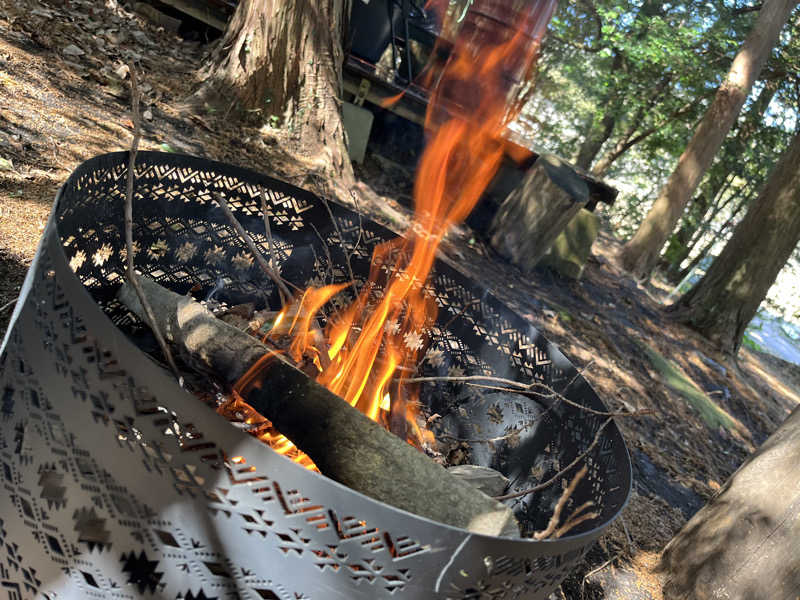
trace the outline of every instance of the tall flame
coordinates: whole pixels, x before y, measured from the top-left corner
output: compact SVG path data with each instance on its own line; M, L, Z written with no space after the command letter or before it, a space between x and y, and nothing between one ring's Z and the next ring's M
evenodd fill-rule
M496 173L504 155L503 131L522 107L516 93L520 82L530 81L542 37L558 0L532 0L514 11L507 0L476 0L467 14L448 59L436 75L433 67L426 71L425 78L440 77L433 90L426 116L426 129L434 134L421 157L414 189L415 218L406 236L380 245L374 251L368 281L352 304L327 320L322 343L316 323L318 310L345 285L308 289L280 314L270 336L292 335L289 353L292 358L311 357L318 370L317 380L365 414L398 432L397 415L410 425L409 441L421 446L426 434L415 421L418 391L413 385L404 385L403 379L414 373L428 342L425 331L436 319L437 305L425 286L439 246L449 228L467 217ZM498 26L498 16L512 21L513 26ZM447 4L446 0L430 0L429 4Z

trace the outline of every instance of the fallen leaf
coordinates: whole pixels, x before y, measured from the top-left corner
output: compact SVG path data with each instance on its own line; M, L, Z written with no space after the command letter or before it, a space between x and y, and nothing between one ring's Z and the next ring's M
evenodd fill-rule
M14 170L13 164L12 161L4 158L0 157L0 171L10 171Z
M62 51L63 54L69 56L81 56L85 54L84 50L73 44L66 46Z

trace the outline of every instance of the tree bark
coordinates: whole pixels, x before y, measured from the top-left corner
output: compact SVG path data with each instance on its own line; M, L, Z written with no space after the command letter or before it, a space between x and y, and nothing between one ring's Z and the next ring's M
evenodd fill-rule
M782 28L794 7L798 4L798 0L766 0L760 10L758 19L732 64L710 107L702 119L670 178L634 236L625 244L620 253L620 264L637 279L648 279L657 263L661 249L675 226L738 115L748 95L757 76L766 62Z
M716 497L693 517L665 548L658 569L666 574L663 592L665 600L757 599L794 600L800 589L800 481L797 458L800 454L800 408L796 408L783 424L731 477Z
M725 352L735 354L739 347L744 330L755 314L761 302L800 240L800 171L797 167L800 162L800 134L797 134L786 152L773 170L763 190L734 231L733 235L704 277L671 308L678 320L697 330L714 342Z
M680 265L690 255L692 250L704 233L710 229L711 223L717 214L735 198L729 197L723 201L726 192L740 174L739 170L731 166L731 159L715 164L704 183L700 186L701 192L690 205L682 221L681 227L672 239L664 253L662 266L667 269L666 276L670 281L680 281L682 278ZM762 123L768 107L780 87L781 81L777 79L768 79L755 101L753 101L744 118L737 126L735 136L723 145L722 156L735 157L734 166L746 150L746 146L759 129ZM722 229L726 229L727 221Z
M229 116L257 118L260 122L285 129L294 151L305 157L324 174L333 177L353 179L352 169L347 152L340 104L341 70L344 56L342 46L345 19L349 16L351 0L240 0L223 38L204 67L205 80L192 99Z

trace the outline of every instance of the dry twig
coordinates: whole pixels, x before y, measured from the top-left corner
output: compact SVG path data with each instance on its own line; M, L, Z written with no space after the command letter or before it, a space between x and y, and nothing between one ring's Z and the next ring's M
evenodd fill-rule
M182 377L178 370L171 352L160 330L156 324L156 319L153 310L144 293L135 271L133 236L133 193L135 177L135 166L139 143L141 136L141 120L139 112L139 93L134 65L132 61L128 66L131 86L132 104L133 139L129 154L129 158L124 209L124 220L125 232L127 277L133 287L146 316L150 327L169 366L178 381L182 384Z
M559 537L568 530L567 528L571 522L579 523L586 519L582 517L589 515L597 516L597 513L587 513L587 515L577 516L584 510L594 504L592 501L585 502L574 511L572 515L563 526L559 528L558 525L561 520L561 513L571 497L578 484L586 474L588 470L585 464L575 475L572 480L562 493L556 505L546 528L545 529L534 533L532 537L537 540L545 539L551 537Z
M637 410L633 412L627 411L601 411L578 403L567 398L561 393L555 391L552 387L537 381L527 384L500 377L477 375L470 376L439 376L404 378L398 381L405 383L440 382L463 383L470 386L479 388L512 393L529 393L539 398L559 401L594 415L610 417L639 417L654 414L654 410L648 409ZM501 383L507 387L488 385L476 382L485 381ZM579 376L580 372L565 386L565 390ZM543 389L543 392L535 391L535 388Z
M235 230L242 241L244 241L260 268L278 287L279 291L287 297L291 297L291 293L287 287L286 283L274 269L267 263L262 254L258 249L250 236L236 218L233 214L223 196L217 192L213 192L213 196L228 221Z
M597 445L603 432L606 427L613 419L609 417L597 430L592 441L586 449L564 468L557 472L554 476L542 483L528 489L496 497L494 498L500 501L522 497L542 490L547 488L557 481L565 474L592 452Z
M350 260L351 253L348 253L342 232L330 206L327 199L321 193L320 198L328 214L338 236L341 248L344 255L346 265L352 288L357 297L359 292ZM322 186L318 184L320 191ZM360 229L359 231L359 240L360 238Z
M276 267L277 263L275 256L273 239L271 230L267 199L263 189L259 188L263 217L268 244L270 258L269 263L270 268L276 273L277 273ZM289 299L284 293L280 286L278 287L282 305L286 303Z
M13 306L16 302L17 302L18 298L14 298L14 299L8 302L1 307L0 308L0 313L1 313Z

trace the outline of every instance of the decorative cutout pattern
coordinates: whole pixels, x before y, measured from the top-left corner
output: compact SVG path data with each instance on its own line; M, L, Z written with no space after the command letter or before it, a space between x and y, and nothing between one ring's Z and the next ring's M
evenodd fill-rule
M0 585L21 599L42 596L105 598L159 597L192 600L235 597L292 600L331 597L331 589L348 598L545 598L601 531L589 529L612 521L627 497L630 467L619 433L611 426L590 458L590 471L575 496L594 500L603 516L565 539L546 543L468 537L464 532L429 523L363 497L291 463L228 424L149 361L124 337L142 335L134 319L113 300L123 274L122 209L127 153L96 157L80 167L65 184L21 301L22 309L0 354L0 484L10 501L0 506ZM265 250L258 190L266 189L271 208L275 255L284 276L297 284L346 279L344 250L325 207L312 195L246 170L180 156L140 152L135 209L138 269L176 290L233 304L244 299L274 306L278 293L263 277L215 207L211 192L223 193L242 223ZM454 372L490 374L541 382L562 390L576 370L533 329L447 265L439 264L429 289L440 306L439 324L428 333L431 341L422 374ZM535 439L554 453L542 470L554 472L588 445L603 420L565 405L554 405L548 413L548 438ZM366 274L372 249L391 234L343 208L331 205L356 274ZM533 481L533 457L506 448L497 450L522 487ZM518 513L534 520L554 498L542 493L517 504ZM579 378L565 392L571 399L603 409L594 392ZM458 391L445 383L425 389L426 398L447 397ZM329 247L331 266L322 242L310 226L312 222Z

